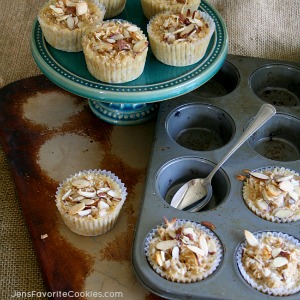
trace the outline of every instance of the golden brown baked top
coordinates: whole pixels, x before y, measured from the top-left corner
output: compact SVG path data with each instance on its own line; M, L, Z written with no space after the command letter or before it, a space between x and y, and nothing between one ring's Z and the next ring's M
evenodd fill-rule
M262 285L272 289L283 288L292 288L300 285L300 248L288 240L280 236L276 236L271 233L262 235L260 238L256 238L251 232L245 230L245 235L247 242L242 253L242 264L247 274L252 278L260 285Z
M104 217L114 210L122 199L121 190L118 184L106 175L94 173L79 173L62 183L56 197L57 204L68 214L72 216L80 217L95 218Z
M146 37L138 26L124 20L113 20L109 21L106 21L99 25L95 27L84 36L83 41L83 45L86 51L94 53L96 55L108 60L110 59L117 60L121 60L127 57L133 58L140 53L148 50L148 42Z
M100 5L98 1L86 0L51 0L43 7L39 13L39 17L43 19L47 23L50 25L54 25L58 26L62 28L73 30L88 25L92 25L96 21L104 17L105 10L104 6Z
M210 33L213 28L210 27L209 23L204 20L202 12L198 11L192 11L188 10L185 12L180 13L164 12L160 13L154 16L150 21L148 25L148 33L153 37L159 38L162 42L170 44L180 43L187 42L192 42L203 39L205 37Z

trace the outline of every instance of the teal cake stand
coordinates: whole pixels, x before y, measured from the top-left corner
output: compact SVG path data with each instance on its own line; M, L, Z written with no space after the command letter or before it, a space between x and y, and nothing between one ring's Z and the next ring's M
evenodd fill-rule
M141 76L135 80L124 84L108 84L95 79L87 70L83 52L71 53L58 50L50 46L44 39L41 28L37 20L34 21L31 38L31 51L36 64L45 75L57 85L66 90L77 95L88 99L89 106L96 116L109 123L120 125L135 125L146 121L157 115L160 100L161 101L177 97L192 91L205 83L213 77L222 66L226 57L228 49L228 36L225 24L221 17L214 7L205 1L201 1L199 9L208 13L215 20L216 28L204 57L196 64L186 67L174 67L163 64L156 59L149 48L144 70ZM139 26L145 34L148 21L143 14L140 0L127 0L124 11L116 18L125 19Z

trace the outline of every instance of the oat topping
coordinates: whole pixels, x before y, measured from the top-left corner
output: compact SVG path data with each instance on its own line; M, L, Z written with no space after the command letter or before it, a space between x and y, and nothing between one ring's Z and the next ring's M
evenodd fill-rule
M148 49L148 43L147 39L140 29L135 25L123 20L117 20L115 21L107 21L96 27L96 29L88 33L84 39L84 43L88 43L87 47L91 50L98 55L106 57L108 59L118 57L121 59L126 56L130 56L134 57L140 53Z
M208 272L216 262L217 252L217 246L216 241L203 231L189 223L187 223L181 226L175 226L176 218L169 221L165 218L166 226L162 226L158 228L156 236L150 241L149 250L149 255L150 263L154 264L162 271L166 274L166 277L175 281L182 280L182 278L190 279L196 276L202 275Z
M263 235L259 238L257 238L249 231L245 230L246 244L242 251L242 264L247 274L252 278L260 285L273 289L282 288L293 288L299 286L300 280L300 248L296 245L280 236L276 236L270 233Z
M109 178L107 176L99 174L95 175L91 174L81 174L64 183L61 190L61 197L62 205L68 214L79 217L96 218L105 216L115 208L121 200L121 192L119 186Z
M200 14L200 11L196 11L192 12L188 9L186 12L182 12L179 14L174 13L172 14L160 14L161 17L156 17L151 21L152 25L152 31L158 35L162 36L162 42L170 44L180 43L185 42L191 42L203 38L209 34L210 30L209 25Z
M292 218L295 220L300 219L300 175L283 168L276 168L274 169L267 169L261 172L250 172L248 177L247 177L243 188L245 201L252 204L260 211L267 214L281 219L288 218Z
M81 28L84 24L85 25L93 24L94 19L94 15L97 11L97 7L94 3L83 0L53 0L49 6L45 8L41 15L48 23L52 24L56 24L63 28L69 28L71 31L77 28Z

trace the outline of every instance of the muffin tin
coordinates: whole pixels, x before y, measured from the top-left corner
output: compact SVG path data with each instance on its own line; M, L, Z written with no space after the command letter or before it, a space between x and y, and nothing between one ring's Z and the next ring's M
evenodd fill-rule
M273 299L274 297L262 293L249 286L244 280L238 270L235 256L237 247L244 241L244 229L252 232L267 231L277 231L286 233L300 239L300 222L274 223L256 216L246 205L242 196L243 182L235 177L242 174L244 169L252 170L267 167L284 167L300 173L300 63L238 56L228 55L223 66L211 80L197 89L185 95L161 103L159 111L155 136L144 195L136 230L132 256L134 268L139 279L150 291L164 298L177 299ZM159 276L148 263L145 253L145 238L152 229L163 223L163 217L189 220L195 222L210 222L215 226L214 232L221 241L224 253L220 266L213 274L200 282L185 284L171 282ZM278 112L243 144L215 175L212 180L213 196L210 202L199 212L181 211L169 205L171 198L181 185L192 178L205 177L236 141L264 103L272 103ZM290 300L299 299L299 293L287 297Z

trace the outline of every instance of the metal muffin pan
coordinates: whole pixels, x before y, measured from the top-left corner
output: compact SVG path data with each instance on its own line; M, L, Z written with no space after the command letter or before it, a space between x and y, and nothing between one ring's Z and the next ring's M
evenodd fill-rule
M236 175L243 174L244 169L252 170L265 167L284 167L300 173L300 63L228 55L223 66L211 80L197 89L185 95L161 103L158 117L155 137L148 172L144 196L136 229L132 255L133 265L138 278L153 293L168 299L274 299L274 297L262 293L249 286L240 275L235 258L236 247L244 240L244 229L252 232L265 231L280 231L300 239L300 222L282 223L273 223L256 216L245 204L242 195L243 182L236 179ZM163 216L170 220L175 217L201 223L205 221L215 225L214 233L220 238L224 251L224 255L220 266L212 275L200 282L185 284L172 282L160 277L152 268L145 257L144 244L145 238L152 229L163 223ZM255 116L261 106L266 102L275 105L277 113L240 147L215 175L212 182L213 190L213 199L199 212L187 212L172 208L169 204L171 197L183 183L193 178L206 176L232 146ZM300 299L298 294L282 297L291 300Z

